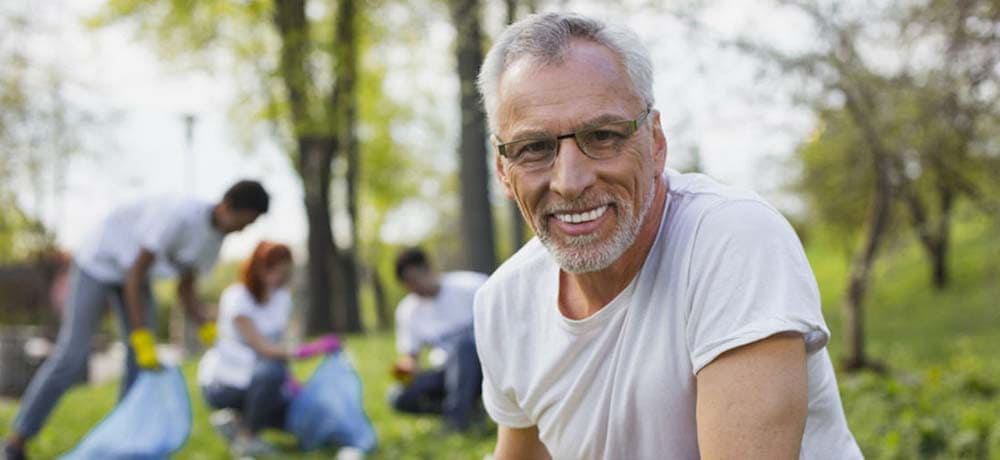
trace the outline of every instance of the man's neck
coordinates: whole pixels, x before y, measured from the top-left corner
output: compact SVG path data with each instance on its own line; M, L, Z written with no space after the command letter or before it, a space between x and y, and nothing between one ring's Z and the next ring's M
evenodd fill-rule
M220 233L225 233L219 228L218 215L220 211L220 204L217 204L212 207L210 214L210 223L213 229Z
M625 289L641 269L656 239L663 213L666 196L666 183L661 177L656 183L656 188L652 204L644 220L634 243L613 263L603 270L577 274L560 271L559 290L559 307L563 314L572 319L583 319L592 315L608 304Z
M437 298L441 291L442 287L441 282L441 277L439 273L435 278L435 282L434 286L428 296L424 297L426 299L433 299Z

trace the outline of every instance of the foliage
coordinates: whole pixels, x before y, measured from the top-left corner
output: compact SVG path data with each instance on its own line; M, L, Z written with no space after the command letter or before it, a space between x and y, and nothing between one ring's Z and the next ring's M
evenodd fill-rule
M53 234L46 229L44 225L24 212L17 204L13 197L4 193L0 189L0 263L26 260L42 254L53 246L55 239Z
M30 8L28 4L11 4L0 5L0 79L0 261L26 257L49 247L53 242L53 236L44 229L40 220L45 210L43 205L47 196L54 191L57 199L65 187L66 163L69 157L85 149L81 133L99 122L94 115L67 98L68 91L78 85L61 61L46 57L38 50L52 18ZM32 198L33 209L25 209L25 202L15 199L18 195Z
M894 459L934 458L939 459L982 459L1000 457L1000 390L994 376L1000 374L1000 362L992 358L968 354L958 354L945 365L883 375L867 372L849 376L841 380L842 399L847 411L848 421L867 458Z

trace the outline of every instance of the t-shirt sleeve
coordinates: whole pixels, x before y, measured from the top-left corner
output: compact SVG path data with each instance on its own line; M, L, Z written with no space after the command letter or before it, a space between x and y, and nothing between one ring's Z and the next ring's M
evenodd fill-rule
M412 311L414 307L411 297L407 295L400 303L397 307L395 314L396 342L397 352L402 355L413 355L419 353L420 347L412 333Z
M691 253L687 282L691 307L685 332L694 374L728 350L758 341L778 333L795 332L802 334L809 354L821 349L827 344L830 334L822 315L818 287L802 246L790 224L775 210L763 202L752 200L724 202L706 211L698 225Z
M234 320L239 316L248 316L252 317L255 310L254 299L246 288L241 285L233 285L226 290L220 299L220 304L219 306L220 312L225 311L229 317Z
M488 308L484 299L488 294L481 289L476 296L474 311L474 327L477 352L479 356L483 373L482 390L482 398L484 407L492 419L500 425L515 428L524 428L536 425L516 402L512 391L502 389L503 385L499 379L504 368L501 355L497 353L501 346L496 342L499 334L495 323L488 318Z

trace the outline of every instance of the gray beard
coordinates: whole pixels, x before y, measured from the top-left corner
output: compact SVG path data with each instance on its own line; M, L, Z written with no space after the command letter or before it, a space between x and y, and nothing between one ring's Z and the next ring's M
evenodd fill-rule
M652 205L656 190L655 182L643 200L638 215L631 203L616 196L614 201L619 217L623 217L609 240L603 244L597 244L598 235L592 234L568 237L562 245L553 240L546 224L539 225L539 239L555 259L563 271L570 273L585 273L603 270L619 259L635 242Z

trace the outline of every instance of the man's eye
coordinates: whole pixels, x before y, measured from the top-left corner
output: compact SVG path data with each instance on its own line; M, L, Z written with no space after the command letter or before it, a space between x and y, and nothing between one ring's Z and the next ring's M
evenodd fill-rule
M526 161L540 160L547 156L553 149L551 141L542 140L540 141L535 141L527 142L521 145L516 149L515 158Z
M586 134L585 139L590 142L603 143L611 143L619 141L625 137L623 134L609 129L599 129L597 130L591 131Z

